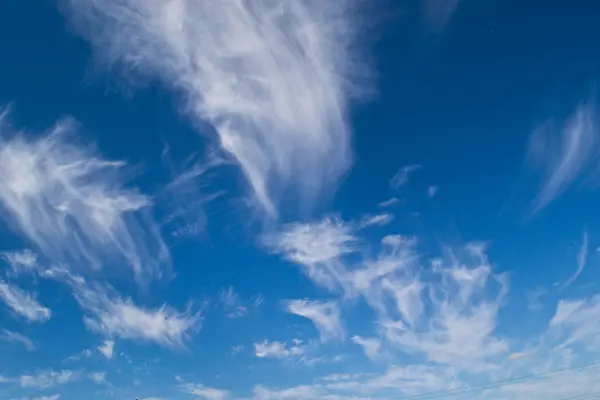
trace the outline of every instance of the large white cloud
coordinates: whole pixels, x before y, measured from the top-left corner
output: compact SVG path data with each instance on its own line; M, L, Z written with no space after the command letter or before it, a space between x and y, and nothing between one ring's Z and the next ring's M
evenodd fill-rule
M250 1L222 0L62 0L62 7L75 28L95 45L98 57L109 65L118 65L137 74L160 78L166 85L185 95L185 112L197 120L208 121L214 126L221 147L236 158L252 188L257 201L269 215L276 215L284 202L287 208L310 209L323 193L329 192L351 164L350 133L347 123L347 105L349 97L362 92L352 76L363 75L365 57L353 56L356 35L360 30L359 0L322 1L318 0Z
M81 145L81 139L76 136L76 125L73 121L63 120L43 134L16 132L7 125L8 114L4 112L0 121L0 214L17 233L25 237L42 253L53 262L81 270L101 270L110 264L117 268L130 267L139 281L161 276L170 266L170 255L157 226L150 215L151 198L132 188L126 187L125 162L104 159L92 148ZM6 253L2 256L16 268L31 268L35 260L30 252L17 253Z

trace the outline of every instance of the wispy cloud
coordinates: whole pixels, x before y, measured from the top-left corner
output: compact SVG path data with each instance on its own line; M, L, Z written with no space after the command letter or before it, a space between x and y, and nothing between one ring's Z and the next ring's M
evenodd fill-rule
M237 318L246 316L248 312L248 307L243 304L239 296L231 286L227 289L220 292L220 302L226 311L229 318Z
M298 344L294 344L289 346L285 343L277 341L272 342L266 341L259 343L254 343L254 348L256 357L261 358L279 358L281 359L291 357L299 356L303 354L306 349Z
M19 343L23 345L28 351L34 351L36 348L36 346L31 339L26 336L16 332L4 329L0 333L0 339L12 343Z
M227 391L209 387L201 384L187 383L181 383L179 386L182 391L191 395L207 400L225 400L229 398L229 392Z
M377 338L364 338L360 336L356 335L351 338L354 343L362 347L365 354L369 359L375 360L379 358L380 356L381 343L381 339Z
M459 6L462 0L422 0L423 8L423 20L427 27L432 32L438 32L443 29L448 25Z
M168 85L186 95L185 111L195 118L213 123L221 146L237 160L248 180L258 203L271 215L275 215L282 196L286 193L286 208L293 202L299 208L310 207L324 192L328 192L351 164L350 135L346 120L346 104L349 98L363 92L352 77L365 71L363 58L353 56L353 41L360 25L353 1L341 0L334 3L310 0L276 3L261 0L252 2L179 0L167 2L161 0L85 1L63 0L65 12L75 27L96 46L99 56L109 65L119 64L142 75L158 76Z
M400 199L396 198L397 197L393 197L391 198L386 200L379 203L378 206L378 207L382 208L386 208L391 206L400 202Z
M427 191L427 195L429 199L431 199L437 195L439 188L436 186L429 186Z
M421 165L407 165L409 166L404 166L400 168L395 175L390 181L391 187L397 190L408 183L412 173L417 171L421 169Z
M19 399L14 399L17 400L57 400L60 398L60 394L54 394L56 395L43 396L27 397L23 397Z
M108 359L112 359L114 350L115 342L112 340L104 340L100 346L98 347L98 351L103 354L103 356L107 358Z
M0 253L0 258L4 259L10 266L13 271L13 273L18 274L25 271L32 271L36 269L37 265L37 254L27 249L26 250Z
M287 302L286 307L288 312L311 320L319 332L322 340L325 341L335 339L339 340L345 338L345 330L341 321L341 312L338 304L334 302L323 302L303 300L292 300Z
M483 244L472 243L456 250L448 250L445 258L435 258L428 260L429 266L425 265L418 251L418 240L398 235L390 235L382 237L378 255L374 257L347 257L348 243L361 244L354 255L368 255L374 252L357 236L359 232L351 227L355 224L338 221L337 225L326 224L327 235L336 238L329 240L326 253L319 250L324 241L315 240L323 235L323 224L309 224L302 226L299 244L316 242L317 254L325 254L317 259L320 273L309 274L317 284L322 285L326 276L335 283L324 287L341 288L347 299L362 296L376 313L381 335L386 339L386 343L397 351L418 354L439 365L450 365L473 369L491 368L495 359L508 351L508 344L494 335L498 319L498 314L508 289L506 277L493 273ZM298 247L288 246L287 258L315 269L315 256L311 253L302 257L297 257ZM332 312L337 328L330 331L342 332L338 314ZM311 303L305 301L296 303L310 309Z
M97 384L102 384L107 383L106 378L106 372L93 372L95 373L90 373L88 376L90 380Z
M0 281L0 299L4 301L6 305L16 313L24 318L29 322L44 322L51 318L51 310L43 306L38 302L33 294L28 293L13 285Z
M36 375L24 375L18 378L18 384L23 388L36 388L43 389L65 384L73 381L79 378L79 374L74 371L68 370L64 370L60 371L48 371L40 373Z
M566 282L562 284L560 289L562 290L571 285L579 276L583 271L585 267L589 248L588 233L586 229L583 233L582 244L578 255L577 262L577 268L575 272Z
M68 283L72 286L74 296L84 312L84 321L87 327L91 330L111 338L108 343L112 343L112 338L118 338L155 343L162 346L172 348L183 348L190 334L198 330L202 321L200 313L192 313L190 309L180 312L166 305L159 308L150 309L135 305L131 299L122 297L109 287L96 284L87 284L82 277L69 278Z
M147 209L152 200L135 190L124 187L124 162L101 159L92 148L79 145L75 138L76 125L73 121L63 120L42 136L9 135L10 129L3 117L0 121L0 204L3 210L2 214L17 231L32 242L38 250L54 262L63 263L73 268L93 268L97 270L106 266L106 260L111 259L111 265L117 265L121 262L130 267L138 279L160 276L169 264L169 254L156 225L149 216ZM34 260L22 256L16 260L29 265Z
M280 233L267 239L267 244L286 259L304 267L309 277L321 285L331 288L336 287L344 268L339 262L340 258L357 250L357 239L354 235L354 229L337 218L327 218L318 222L302 224L292 224L288 226Z
M540 178L540 190L533 202L532 211L535 213L540 211L551 203L575 184L583 181L595 172L595 162L600 154L596 113L593 103L586 103L579 106L558 133L550 122L544 125L534 131L529 141L527 163L532 170Z
M390 213L381 213L374 215L366 215L362 220L360 225L363 227L376 226L384 226L390 224L394 219L394 215Z

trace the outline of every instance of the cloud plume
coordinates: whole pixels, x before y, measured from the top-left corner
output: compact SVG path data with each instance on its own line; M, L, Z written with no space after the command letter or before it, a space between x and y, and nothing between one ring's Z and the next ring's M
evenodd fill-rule
M352 77L364 76L363 57L353 56L358 23L355 10L359 0L322 1L318 0L250 1L216 0L62 0L62 8L73 26L95 46L99 58L111 66L117 65L138 75L159 79L185 97L185 111L196 121L209 121L215 129L220 146L237 160L251 187L256 200L268 214L275 216L286 193L286 208L293 200L298 208L307 208L331 188L351 164L350 133L346 119L347 102L352 97L364 92Z
M23 317L29 322L45 322L51 318L51 310L41 305L37 300L34 295L28 293L13 285L0 281L0 299L11 309L17 314Z
M592 177L596 167L595 162L600 154L597 126L594 103L583 103L578 107L559 132L549 123L535 130L529 140L527 163L540 180L540 190L532 205L534 214L539 212L574 185Z
M6 111L0 119L0 213L12 228L34 244L40 252L52 261L76 268L89 268L100 270L109 261L114 265L130 267L138 280L158 276L169 266L169 253L148 210L151 199L135 190L124 187L124 162L106 160L97 155L93 149L79 145L75 136L76 126L73 121L63 120L42 135L17 135L6 123ZM18 254L4 254L3 258L15 266L31 268L35 266L35 255L29 251Z

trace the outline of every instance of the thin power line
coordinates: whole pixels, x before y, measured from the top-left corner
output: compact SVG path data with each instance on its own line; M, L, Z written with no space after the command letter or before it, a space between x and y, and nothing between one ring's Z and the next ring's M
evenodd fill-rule
M565 398L559 400L585 400L592 399L596 396L600 397L600 392L593 392L595 393L583 394L585 395L580 395L573 397Z
M600 362L597 362L588 364L556 370L544 373L530 375L502 380L490 383L459 388L442 390L438 391L406 396L395 399L397 400L425 400L459 394L469 393L513 385L533 381L539 379L543 379L563 375L574 372L583 372L600 368ZM572 399L564 399L568 400Z

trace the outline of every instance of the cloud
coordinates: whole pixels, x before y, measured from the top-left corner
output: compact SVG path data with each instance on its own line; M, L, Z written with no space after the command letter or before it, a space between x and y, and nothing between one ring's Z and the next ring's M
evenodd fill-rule
M298 257L298 246L286 246L285 258L319 271L309 274L315 283L335 291L341 288L345 299L363 298L375 313L377 326L388 347L396 353L416 355L431 363L474 370L492 369L497 359L507 355L509 344L495 335L499 312L508 291L507 276L494 274L486 255L486 246L480 243L470 243L454 250L447 248L445 257L424 259L419 253L418 239L399 235L388 235L381 238L378 252L366 245L367 241L360 238L354 224L337 221L334 226L326 221L324 225L315 223L293 228L302 232L300 243L316 243L313 247L303 246L314 251L315 255L306 250ZM322 331L338 332L337 337L344 337L337 304L332 319L323 318ZM310 308L314 303L298 301L295 305ZM352 257L348 257L348 243L354 244ZM317 240L322 236L336 238L332 240ZM320 322L320 314L314 313L313 317ZM327 241L326 252L320 249ZM327 234L323 235L325 225Z
M307 274L312 280L323 286L330 288L336 287L343 271L343 266L337 261L342 257L357 250L357 239L354 235L354 228L335 218L326 218L319 222L300 224L293 224L286 226L282 232L266 239L267 245L288 260L304 267Z
M369 337L353 336L351 340L362 347L368 358L376 359L383 354L390 365L384 373L275 389L259 385L254 389L255 398L292 399L366 399L411 396L457 395L474 400L482 396L494 400L506 398L543 400L586 394L596 389L600 371L577 367L595 361L600 354L600 342L596 334L600 329L600 297L560 300L554 316L541 331L530 339L506 335L499 329L501 312L509 292L508 275L496 273L488 258L486 243L472 242L461 246L443 247L439 257L428 249L423 250L417 237L394 235L383 236L378 243L364 238L358 223L335 220L335 224L325 220L296 226L285 232L288 246L280 248L282 257L304 268L314 268L321 272L309 274L315 284L329 289L350 307L360 296L374 312L373 331ZM588 244L584 236L577 266L584 265ZM320 237L334 238L322 251ZM563 384L570 389L552 391ZM295 247L291 238L299 238Z
M13 285L0 281L0 299L4 301L6 305L16 313L25 318L29 322L45 322L51 318L51 310L41 305L36 299L34 295L26 292Z
M243 350L245 346L243 345L236 345L232 347L231 350L230 354L233 355L235 355L239 353Z
M365 354L369 359L374 360L378 359L380 355L381 341L379 338L363 338L356 335L351 338L354 343L361 346Z
M253 2L176 0L167 2L161 0L85 1L62 0L63 9L74 27L96 46L99 55L109 66L120 65L143 76L158 77L167 85L184 95L186 112L197 120L210 122L214 127L220 146L237 160L251 186L256 199L267 213L275 216L279 202L309 209L323 193L329 192L351 164L350 135L346 117L348 99L362 93L355 75L365 76L364 58L352 51L360 23L355 1L340 0L333 3L310 0L276 3L261 0Z
M438 32L446 27L454 14L459 7L461 0L423 0L423 20L427 27L434 32Z
M103 340L102 345L98 347L98 350L108 359L112 359L113 355L114 348L115 342L112 340Z
M577 268L575 272L566 282L562 284L560 289L562 290L571 285L579 276L583 271L585 267L587 256L589 249L588 236L588 232L584 230L583 235L582 244L578 255L577 264Z
M66 384L75 380L80 376L76 372L69 370L64 370L60 371L48 371L40 373L37 375L24 375L17 379L20 387L25 388L34 388L43 389L65 384Z
M74 355L65 358L64 362L74 362L78 361L83 358L87 358L91 357L93 353L90 349L85 349L80 352Z
M400 168L395 175L390 181L391 188L398 190L409 182L410 174L423 168L419 165L409 165Z
M280 358L280 359L302 355L306 349L298 345L289 346L285 343L280 342L276 341L272 342L266 340L261 343L254 343L254 348L256 357L261 358Z
M42 136L21 135L13 134L4 121L6 117L0 120L0 206L1 214L15 230L29 240L41 252L52 261L76 268L90 268L98 270L108 265L128 265L139 280L160 276L170 264L168 251L149 212L151 199L134 189L124 187L125 162L119 161L110 161L99 157L91 147L83 147L75 138L76 125L72 121L62 120ZM20 256L21 265L31 264L33 258Z
M98 285L89 285L81 278L72 278L68 281L72 288L74 296L84 312L84 323L88 329L111 338L108 343L112 343L112 338L119 338L153 343L170 348L183 348L190 334L200 328L201 318L200 313L193 314L189 309L184 312L180 312L166 305L159 308L149 309L135 305L131 299L122 297L109 287L105 287Z
M574 185L592 177L596 167L595 162L600 154L599 150L598 131L594 106L591 102L580 105L558 133L550 122L533 131L529 141L527 163L533 172L540 180L540 189L532 204L533 213L539 212Z
M185 383L181 383L179 387L184 392L198 397L207 400L225 400L229 398L229 393L228 391L212 388L201 384Z
M437 186L429 186L428 188L427 195L429 199L432 199L437 193L439 189Z
M254 399L259 400L290 400L313 399L318 398L318 390L311 386L306 385L289 388L281 390L277 390L271 389L258 385L253 390Z
M246 316L248 312L248 308L242 304L241 300L239 296L232 287L227 288L229 289L223 290L220 294L220 302L227 312L227 316L230 318L237 318Z
M345 338L345 330L341 322L340 309L338 304L334 302L323 302L303 300L292 300L287 302L286 309L290 313L295 314L311 320L319 332L322 341L335 340L340 340Z
M527 301L528 305L527 308L532 311L534 311L542 309L544 305L543 304L540 300L540 298L546 294L545 290L541 288L536 288L538 289L528 291L527 294Z
M4 259L8 263L15 274L18 274L25 271L31 271L37 269L37 254L28 249L27 250L8 252L0 253L0 258Z
M399 201L400 203L400 199L396 198L397 197L393 197L389 199L381 202L378 205L378 207L382 208L386 208L398 203Z
M0 340L6 341L10 343L19 343L23 345L28 351L34 351L36 348L36 346L31 339L19 333L11 331L6 329L2 329L0 333Z
M600 328L600 294L588 299L572 300L561 300L558 305L556 312L550 323L548 336L553 337L557 348L566 348L576 346L583 346L583 349L589 354L600 352L600 338L595 334Z
M106 383L106 373L104 372L94 372L96 373L91 373L90 372L89 377L94 383L98 384L101 384Z
M361 227L377 226L381 227L387 225L393 221L394 215L390 213L382 213L375 215L368 215L364 217L361 222Z

